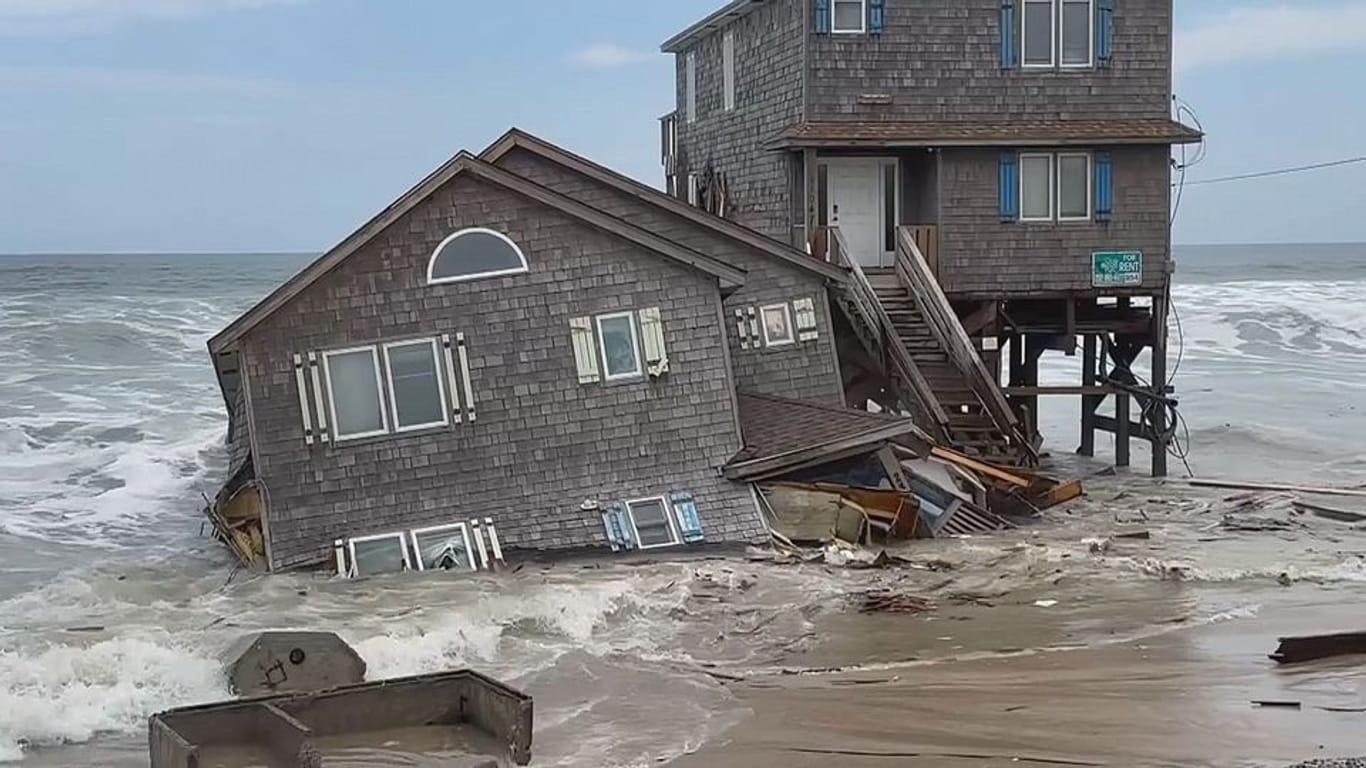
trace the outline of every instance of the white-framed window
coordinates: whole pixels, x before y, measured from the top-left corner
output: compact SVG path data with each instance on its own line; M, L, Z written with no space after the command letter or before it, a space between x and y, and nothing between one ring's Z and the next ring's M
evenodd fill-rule
M1092 178L1091 155L1087 153L1059 153L1057 157L1058 217L1059 221L1081 221L1090 220L1092 208Z
M436 339L423 339L417 341L395 342L384 345L385 367L395 432L403 432L447 425L449 410Z
M427 278L430 285L467 281L528 272L527 260L522 251L512 240L502 233L487 228L467 228L448 236L434 250L429 262Z
M1020 155L1020 220L1026 222L1058 221L1062 222L1091 221L1094 201L1092 154L1085 152L1061 152L1057 153L1024 153Z
M778 304L761 307L761 316L765 345L769 347L788 345L795 342L795 336L793 331L789 303Z
M641 550L678 545L681 541L668 502L664 496L636 500L627 502L627 508L635 536L635 540Z
M831 7L831 29L833 33L856 34L866 33L867 10L866 0L832 0Z
M723 62L723 107L725 111L733 111L736 106L736 61L735 34L733 30L727 30L723 36L722 56Z
M599 343L605 379L609 381L641 376L642 370L635 314L629 311L596 316L596 321Z
M452 524L415 529L409 532L414 559L418 570L478 570L478 565L475 561L468 529L465 523Z
M413 568L406 540L401 532L351 538L346 542L349 555L349 567L347 575L352 578L405 571Z
M1053 173L1053 156L1049 154L1021 154L1019 165L1020 187L1020 221L1051 221L1053 217L1054 180Z
M697 68L695 52L688 52L685 56L685 96L686 122L691 123L696 122L697 114Z
M337 442L388 434L388 421L382 399L379 356L375 346L366 346L323 352L324 371L327 383L329 406L334 438Z
M1023 0L1021 30L1023 66L1041 68L1060 66L1066 68L1084 68L1094 66L1095 0Z

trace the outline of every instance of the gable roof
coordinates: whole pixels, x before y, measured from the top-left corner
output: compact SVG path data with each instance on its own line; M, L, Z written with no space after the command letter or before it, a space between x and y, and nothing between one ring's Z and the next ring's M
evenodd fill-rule
M702 19L663 43L660 50L665 53L679 53L693 43L700 37L728 25L732 22L747 15L767 0L734 0L725 6Z
M706 211L517 128L513 128L483 151L479 157L489 163L495 164L514 149L521 149L675 215L790 264L833 280L842 282L847 279L847 271L843 268L816 258L798 249L742 225Z
M404 215L423 202L448 182L463 174L494 184L550 207L598 229L625 239L660 255L717 277L723 289L735 288L743 284L746 274L744 270L734 267L628 223L483 161L466 151L461 151L340 243L295 275L208 341L210 352L219 353L359 250Z
M922 446L932 445L932 440L907 417L874 413L804 401L750 393L738 393L737 397L744 449L729 461L723 471L729 479L748 479L772 475L822 458L837 459L854 451L867 450L885 441L901 438Z

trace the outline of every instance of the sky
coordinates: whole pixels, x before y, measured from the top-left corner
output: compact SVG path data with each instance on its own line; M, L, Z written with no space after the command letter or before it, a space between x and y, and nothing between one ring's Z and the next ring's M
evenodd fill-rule
M660 183L657 117L673 109L673 59L658 52L658 43L723 4L723 0L520 0L0 0L0 253L103 252L320 251L335 243L459 149L479 150L513 124L651 183ZM1366 0L1177 0L1176 94L1193 108L1209 137L1205 159L1186 176L1191 180L1366 156ZM1174 227L1177 243L1335 242L1366 241L1361 189L1366 183L1366 163L1295 176L1186 188Z

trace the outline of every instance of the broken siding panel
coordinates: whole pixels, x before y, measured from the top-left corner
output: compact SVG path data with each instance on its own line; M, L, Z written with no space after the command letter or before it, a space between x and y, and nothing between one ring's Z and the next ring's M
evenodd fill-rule
M717 281L471 178L455 180L242 339L243 366L252 385L252 414L259 431L259 473L269 489L272 567L285 568L331 561L334 538L439 525L494 514L502 546L511 559L518 549L564 550L608 546L599 510L584 507L585 500L641 498L687 487L707 516L707 536L714 541L760 541L765 532L746 488L717 477L714 469L739 451L735 410L726 368L725 335L719 327ZM478 392L478 421L435 431L308 449L300 438L291 350L341 348L363 342L439 335L465 329L471 390ZM656 381L585 386L578 383L569 319L620 310L628 297L632 308L657 307L668 320L670 374ZM503 230L528 254L528 274L433 287L425 285L425 267L432 248L454 228L478 225Z

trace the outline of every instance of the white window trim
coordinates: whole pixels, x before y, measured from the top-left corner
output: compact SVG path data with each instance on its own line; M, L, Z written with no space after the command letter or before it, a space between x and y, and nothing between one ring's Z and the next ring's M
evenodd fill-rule
M638 329L634 312L629 311L599 315L595 317L595 322L598 339L597 339L602 366L604 381L612 381L637 378L643 375L643 362L641 358L641 354ZM630 325L630 332L635 362L635 367L633 371L626 373L610 374L603 331L603 322L623 317L627 318Z
M379 541L391 539L399 539L405 570L413 570L407 539L402 532L348 538L347 547L349 554L348 572L347 577L352 578L363 576L358 572L357 563L356 544L374 541Z
M487 228L475 227L463 229L445 238L433 251L429 261L427 272L427 281L429 285L436 285L461 282L529 272L528 263L524 253L517 244L504 234ZM494 236L503 241L513 249L521 263L520 267L433 279L433 273L437 257L446 246L460 237L468 234L486 234Z
M404 341L392 342L383 344L384 356L384 370L389 392L389 403L393 417L394 427L393 432L400 433L448 426L450 408L441 361L441 351L434 337ZM427 343L431 350L441 403L442 419L438 421L414 425L402 426L399 422L400 417L394 384L391 361L389 356L390 350L396 347L405 347L416 346Z
M1056 154L1056 164L1054 172L1057 185L1056 213L1059 222L1076 222L1091 221L1094 207L1094 176L1093 155L1088 152L1065 152ZM1061 185L1062 181L1061 168L1061 160L1067 157L1080 157L1086 159L1086 208L1084 214L1077 216L1063 216L1061 205Z
M796 343L796 334L789 303L762 306L760 310L760 318L766 347L778 347L790 345ZM782 310L788 332L788 340L770 340L767 316L770 310Z
M666 497L661 495L656 497L648 497L626 501L626 509L632 528L633 539L637 544L638 549L643 550L663 548L681 545L681 537L677 525L673 508ZM642 545L634 514L633 505L658 501L661 505L672 539L669 543L646 545Z
M409 534L417 570L425 572L425 566L422 559L420 543L418 539L419 535L446 533L459 530L462 536L467 561L470 571L478 571L478 565L475 560L469 529L465 523L452 524L426 527L410 530Z
M696 53L690 51L685 56L685 97L686 123L696 123L697 115L697 76Z
M736 105L736 58L735 35L734 30L727 30L723 35L723 50L722 54L723 78L723 109L727 112L735 111Z
M1094 67L1095 57L1095 46L1096 10L1094 0L1057 0L1058 4L1055 23L1056 35L1056 59L1060 68L1071 69L1088 69ZM1061 21L1065 4L1087 1L1088 9L1088 23L1087 27L1088 47L1088 59L1083 63L1066 63L1063 59L1063 36L1064 28Z
M1056 211L1056 165L1055 156L1051 153L1021 153L1018 158L1019 178L1019 189L1018 194L1019 200L1020 222L1050 222L1054 220ZM1048 165L1049 187L1048 195L1049 211L1045 217L1030 217L1026 215L1025 194L1025 159L1042 158L1046 160Z
M1057 0L1023 0L1020 7L1021 22L1020 43L1019 47L1021 66L1027 69L1050 69L1056 67L1059 56L1060 37L1058 28L1060 8ZM1028 22L1028 6L1048 2L1050 9L1050 60L1046 63L1030 63L1027 58Z
M867 34L867 29L868 13L867 0L857 0L860 4L861 12L859 16L860 20L860 25L858 29L840 29L836 23L837 16L836 11L836 6L841 2L851 2L854 0L831 0L830 5L830 29L833 34Z
M383 374L380 369L378 349L374 344L337 350L323 351L323 365L327 386L328 408L333 428L332 440L337 443L389 434L388 415L382 386ZM382 428L380 430L353 434L342 434L338 428L336 400L330 368L330 357L359 352L369 352L375 372L375 382L380 410Z

